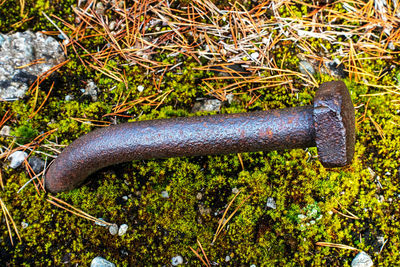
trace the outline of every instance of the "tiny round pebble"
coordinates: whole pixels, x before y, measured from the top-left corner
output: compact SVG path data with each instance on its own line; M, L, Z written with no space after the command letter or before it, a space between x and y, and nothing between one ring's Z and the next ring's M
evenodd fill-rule
M109 227L109 231L111 235L116 235L118 232L119 231L118 226L117 224L114 224Z
M139 85L137 88L137 89L139 92L143 92L144 88L144 86L143 85Z
M24 230L26 228L30 225L28 223L24 222L22 222L21 225Z
M257 52L255 52L250 55L250 56L253 60L257 60L259 56L259 53Z
M226 256L225 259L226 262L228 262L232 259L231 258L230 256Z
M183 264L183 260L182 256L178 255L176 256L171 259L171 263L173 266L177 266Z
M370 256L364 252L363 251L359 253L358 253L351 263L351 267L371 267L373 266L373 262Z
M128 226L127 224L123 224L119 227L118 234L120 236L122 236L127 232Z
M272 209L276 209L277 208L276 203L274 199L275 198L269 197L267 200L266 208L267 207Z
M162 197L165 198L169 198L169 194L168 191L162 191L161 194Z

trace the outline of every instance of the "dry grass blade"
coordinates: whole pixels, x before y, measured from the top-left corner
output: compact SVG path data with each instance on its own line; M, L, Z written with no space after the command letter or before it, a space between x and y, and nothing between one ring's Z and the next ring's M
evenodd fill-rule
M49 195L49 198L51 199L46 199L46 201L52 204L69 212L80 217L99 223L104 224L108 226L111 226L112 224L101 220L86 213L81 210L76 208L62 200L53 196Z
M330 247L342 249L354 250L355 251L360 251L359 249L346 245L341 244L337 244L328 242L317 242L316 245L319 246Z
M97 120L82 118L77 118L71 117L71 119L77 121L81 123L88 124L99 127L106 127L110 125L112 123L108 121Z

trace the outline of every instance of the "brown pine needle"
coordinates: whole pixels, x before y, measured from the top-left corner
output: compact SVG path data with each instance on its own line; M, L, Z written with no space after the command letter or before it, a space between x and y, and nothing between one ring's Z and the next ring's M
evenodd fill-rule
M203 266L209 267L211 266L206 263L206 262L201 256L198 252L191 247L189 245L189 247L196 256L197 257L201 260L200 261L205 265Z
M10 239L12 245L14 245L12 236L11 231L10 223L9 223L10 221L18 238L21 242L21 239L17 228L15 223L6 206L0 197L0 203L6 223Z
M236 213L243 205L252 195L253 194L251 194L242 201L239 205L224 222L225 216L226 216L229 209L233 203L234 201L240 193L241 191L239 190L238 192L230 202L228 205L228 206L224 212L224 213L221 219L220 219L218 227L216 233L214 234L214 238L212 242L213 245L215 242L222 230L226 225L232 218Z
M33 114L28 118L32 119L41 109L44 105L48 99L52 91L54 86L54 82L53 82L45 98L37 110L33 112ZM35 103L36 103L37 95L39 90L37 89L36 88L35 97L36 95L35 99Z
M244 166L241 154L240 153L236 154L238 155L238 158L240 162L242 169L243 170L244 170Z
M197 242L202 252L207 263L207 266L211 266L207 256L199 240L197 240Z
M73 214L86 219L96 222L104 224L108 226L110 226L113 224L101 220L86 213L81 210L76 208L62 200L51 195L48 196L52 199L46 199L46 201Z

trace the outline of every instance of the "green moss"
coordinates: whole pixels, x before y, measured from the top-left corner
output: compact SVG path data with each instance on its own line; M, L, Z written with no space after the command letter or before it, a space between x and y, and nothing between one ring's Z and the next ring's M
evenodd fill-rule
M2 253L0 260L11 265L32 265L57 266L68 260L70 264L88 265L94 257L101 256L119 265L169 265L172 257L180 254L191 266L202 264L189 248L199 249L197 241L201 242L209 260L220 265L249 265L266 266L285 265L348 266L355 255L354 251L316 246L317 242L330 242L352 246L367 252L377 265L394 266L399 262L400 227L399 214L399 162L400 150L398 109L396 96L366 85L366 82L384 85L398 84L400 70L389 61L368 59L368 55L356 55L363 70L374 75L345 79L356 109L357 127L357 139L355 159L351 167L325 170L317 159L317 148L250 153L210 156L136 161L106 168L98 172L81 188L56 195L61 199L97 218L119 224L126 223L130 226L124 236L111 236L107 229L48 203L46 194L37 195L35 187L30 185L17 194L17 190L31 178L22 170L12 170L4 163L2 174L6 188L0 195L13 217L23 240L11 247L6 224L0 223ZM70 61L40 86L37 97L29 96L13 103L1 103L0 118L10 109L12 115L7 124L11 126L18 142L27 143L39 134L57 129L47 140L66 145L96 127L80 120L120 122L209 114L204 112L193 114L189 111L198 97L211 97L199 81L215 74L198 70L199 64L192 58L167 56L167 52L160 50L154 55L154 60L175 65L181 63L176 69L165 73L161 82L140 66L129 66L119 57L110 59L105 69L119 68L126 76L126 84L86 68L72 50L68 53ZM304 88L301 78L293 76L293 93L284 86L262 88L258 83L234 90L236 101L221 108L221 113L248 112L253 110L280 108L312 104L315 88ZM70 1L27 1L26 9L34 19L17 27L12 25L21 20L18 8L11 9L11 2L7 1L0 9L5 19L0 20L1 31L32 29L52 29L52 25L40 14L44 10L72 22ZM298 71L300 47L295 42L290 41L276 46L270 53L278 67ZM143 101L123 113L121 118L108 115L123 101L127 103L155 95L164 95L163 103ZM215 242L211 244L225 209L235 196L236 190L240 190L227 215L239 208ZM299 18L311 11L303 5L281 6L281 17ZM87 79L93 79L99 87L98 102L93 102L81 93ZM339 46L320 39L308 38L312 49L317 52L323 46L331 53L336 52ZM105 38L96 37L81 41L92 52L106 43ZM55 84L53 92L38 114L30 119L32 113L44 99L53 80ZM207 81L213 89L222 88L234 82L230 80ZM11 147L13 138L0 136L0 142L3 147ZM334 79L328 75L315 75L317 84ZM381 251L377 239L379 235L389 240ZM276 201L276 210L265 206L270 197ZM168 191L169 198L162 198L161 191ZM75 98L71 101L64 101L67 94ZM335 9L343 12L341 4L335 4ZM136 89L139 85L146 87L142 93ZM28 223L28 227L22 230L21 222ZM225 261L226 255L231 257L230 263ZM253 2L247 1L245 6L251 6ZM384 65L387 72L381 75ZM227 5L217 0L219 6ZM265 72L262 77L268 77L269 72Z

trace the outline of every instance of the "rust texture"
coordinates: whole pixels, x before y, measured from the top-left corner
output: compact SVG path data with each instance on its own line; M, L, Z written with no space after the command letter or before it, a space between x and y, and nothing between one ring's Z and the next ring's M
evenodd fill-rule
M316 142L318 151L319 159L325 167L335 167L344 166L350 163L354 155L355 141L355 113L349 92L345 84L341 81L325 82L320 87L315 96L314 101L314 120L316 136Z
M308 147L317 145L319 153L323 155L322 163L328 167L341 166L348 164L351 160L354 149L354 110L350 111L353 107L346 87L340 81L321 86L313 106L310 106L246 113L154 120L128 123L98 129L76 140L69 146L54 160L46 173L45 182L47 190L54 192L66 191L77 187L91 174L104 167L115 164L133 160L185 156L191 156L277 150ZM353 135L347 138L350 131L336 128L353 127ZM339 154L335 156L335 152L339 147ZM348 97L341 96L347 93Z

